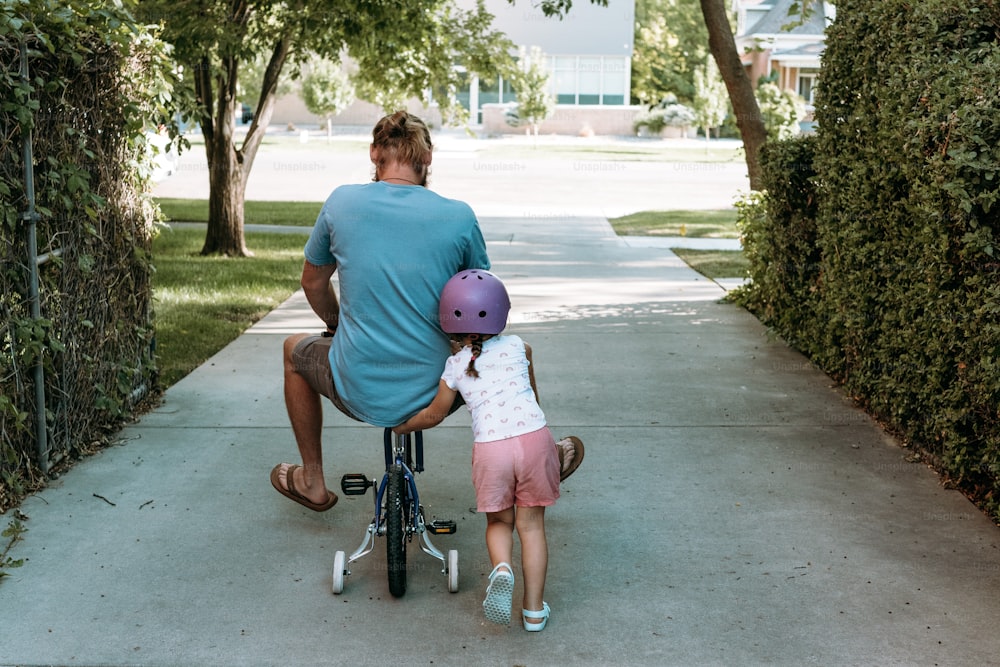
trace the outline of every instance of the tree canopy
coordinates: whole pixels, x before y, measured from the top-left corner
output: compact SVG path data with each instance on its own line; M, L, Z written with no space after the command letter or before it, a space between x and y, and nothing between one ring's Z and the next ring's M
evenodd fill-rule
M175 57L192 89L193 101L187 111L199 124L204 137L210 177L210 214L203 254L249 255L243 236L243 201L247 179L274 107L277 87L282 75L297 76L299 69L313 54L335 60L348 57L358 66L355 82L358 96L391 109L429 91L445 119L459 118L464 111L454 97L460 80L453 64L460 58L468 70L487 75L510 62L512 44L503 34L491 28L492 18L480 2L474 10L461 10L450 0L342 0L278 2L263 0L149 0L140 4L141 18L162 25L163 38L173 45ZM253 120L241 144L237 147L234 129L242 73L262 55L266 61ZM569 6L569 0L552 0L544 4L553 12Z
M526 126L537 135L539 126L555 110L555 101L552 95L548 92L549 74L545 64L545 55L539 47L535 46L528 49L523 47L520 49L519 66L511 76L511 84L517 95L517 115Z
M310 112L323 117L325 121L328 142L332 131L332 118L342 112L355 100L353 87L347 75L339 64L326 60L318 60L311 65L310 71L303 79L301 92L303 101Z
M637 0L635 45L632 61L632 97L634 102L647 105L656 105L670 92L683 102L692 102L695 95L694 72L706 63L709 57L707 30L698 0Z

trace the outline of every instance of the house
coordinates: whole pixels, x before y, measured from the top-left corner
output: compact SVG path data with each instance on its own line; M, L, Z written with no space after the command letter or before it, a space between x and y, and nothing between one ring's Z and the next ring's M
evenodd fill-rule
M734 0L734 7L737 17L735 40L750 79L755 86L760 78L775 75L778 87L798 93L805 101L809 115L805 123L811 123L816 79L819 75L826 27L835 19L836 9L833 3L823 0L813 0L809 15L802 21L799 14L788 15L792 4L801 6L801 0Z
M539 47L545 55L550 74L550 86L557 103L555 113L539 127L542 133L576 134L591 132L598 134L632 134L632 118L641 109L630 105L631 63L634 36L635 0L608 0L606 7L584 0L578 0L563 18L547 17L533 0L519 0L512 4L506 0L485 0L486 9L495 16L493 27L506 34L518 47ZM504 104L514 101L515 96L509 84L501 78L486 80L469 73L465 78L466 87L456 93L460 102L468 111L470 124L486 133L517 132L505 122ZM279 98L272 119L275 124L318 125L322 120L308 111L296 92ZM382 114L381 109L367 102L358 101L333 120L335 125L372 126ZM435 125L441 122L435 108L425 109L417 101L413 110ZM455 0L460 9L473 9L476 0Z

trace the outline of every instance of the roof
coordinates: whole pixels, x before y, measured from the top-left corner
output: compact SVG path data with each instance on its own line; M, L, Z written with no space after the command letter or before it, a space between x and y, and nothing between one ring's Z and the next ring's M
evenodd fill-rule
M786 57L790 56L813 57L819 57L824 52L825 46L825 42L812 42L814 43L805 44L794 48L775 50L772 55Z
M823 35L826 27L825 10L823 0L815 0L809 15L805 22L800 24L789 30L782 30L783 26L787 25L800 18L801 12L789 15L789 8L794 4L801 4L801 0L776 0L773 7L751 27L746 31L745 35L779 34L796 35Z

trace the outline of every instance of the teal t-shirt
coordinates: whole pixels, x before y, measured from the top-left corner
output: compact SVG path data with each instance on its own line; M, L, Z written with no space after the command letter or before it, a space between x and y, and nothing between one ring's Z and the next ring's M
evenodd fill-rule
M331 369L338 395L357 418L376 426L391 427L402 422L431 402L436 392L442 369L450 351L447 337L438 326L439 293L452 274L471 268L490 269L484 240L473 210L463 202L447 199L422 187L375 182L361 185L347 185L336 188L322 208L305 249L305 260L316 266L335 264L339 282L341 307L339 325L330 350Z

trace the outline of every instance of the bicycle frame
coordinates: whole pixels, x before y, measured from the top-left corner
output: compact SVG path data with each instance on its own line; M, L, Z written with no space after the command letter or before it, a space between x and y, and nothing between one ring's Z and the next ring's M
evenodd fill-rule
M359 547L346 560L344 574L350 574L349 565L372 552L375 547L375 536L385 536L388 511L385 500L386 491L393 466L398 465L402 469L405 482L402 509L407 544L412 540L414 534L418 535L420 548L425 553L441 561L443 567L442 572L447 574L449 569L449 559L430 541L414 477L414 471L419 472L423 470L422 434L418 431L412 441L409 435L397 435L393 440L391 429L385 429L384 442L386 469L374 495L374 516ZM411 467L413 460L413 440L416 446L416 464Z

